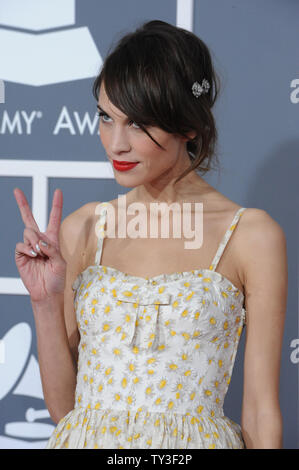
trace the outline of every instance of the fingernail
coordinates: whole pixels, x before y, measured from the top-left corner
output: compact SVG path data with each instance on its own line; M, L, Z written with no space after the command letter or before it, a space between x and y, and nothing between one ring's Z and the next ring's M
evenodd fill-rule
M35 256L37 256L37 254L34 250L30 250L31 254Z
M38 242L35 246L37 251L40 251L40 246L39 248Z
M44 241L39 242L44 246L46 247L49 245Z

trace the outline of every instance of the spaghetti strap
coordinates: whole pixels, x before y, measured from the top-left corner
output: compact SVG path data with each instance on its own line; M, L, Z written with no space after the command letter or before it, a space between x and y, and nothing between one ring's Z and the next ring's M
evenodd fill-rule
M97 249L95 257L95 263L96 265L100 264L101 260L103 245L103 240L105 237L105 233L104 226L105 228L107 210L105 206L108 204L105 202L100 204L101 206L99 211L100 215L95 227L98 240L97 243Z
M239 220L243 213L246 208L242 207L237 210L237 211L230 225L223 237L218 247L217 251L211 264L209 268L210 270L215 271L216 268L218 264L222 254L233 232L236 227Z

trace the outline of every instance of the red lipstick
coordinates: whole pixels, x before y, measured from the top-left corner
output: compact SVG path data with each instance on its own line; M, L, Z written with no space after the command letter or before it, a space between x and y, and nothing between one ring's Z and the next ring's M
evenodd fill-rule
M124 162L126 161L121 162L116 160L113 160L113 166L116 170L121 171L127 171L133 168L138 165L139 162Z

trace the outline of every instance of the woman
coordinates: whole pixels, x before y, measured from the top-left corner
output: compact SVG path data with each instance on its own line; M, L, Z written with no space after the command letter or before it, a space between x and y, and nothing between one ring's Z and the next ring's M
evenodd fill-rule
M282 421L278 396L280 360L287 292L287 268L285 236L280 226L264 210L239 206L206 182L198 172L208 172L214 159L217 133L211 109L216 99L219 88L207 45L194 34L161 21L151 21L123 37L106 59L93 88L100 114L100 137L119 184L133 189L118 200L88 203L65 218L61 226L62 192L56 189L47 232L40 233L23 193L16 188L15 195L25 224L24 243L16 243L16 262L22 279L30 294L36 326L40 369L45 400L52 419L57 425L45 448L282 448ZM148 235L136 237L132 228L134 211L127 211L126 236L114 236L124 219L120 209L136 208L136 202L141 210L142 230L153 220L150 212L154 203L176 204L179 209L191 206L191 221L197 223L196 232L202 231L202 244L196 249L185 249L184 236L153 237ZM239 341L245 322L247 327L244 368L244 390L241 427L223 414L223 404L230 380ZM202 224L198 225L197 208L202 208ZM165 208L158 221L165 223ZM177 213L173 213L172 222L179 220Z

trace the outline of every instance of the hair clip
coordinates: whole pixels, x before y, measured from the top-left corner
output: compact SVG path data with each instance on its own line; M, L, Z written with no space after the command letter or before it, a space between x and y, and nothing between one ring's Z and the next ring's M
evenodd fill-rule
M204 78L201 85L196 81L194 82L192 87L192 91L195 97L197 98L203 93L207 93L210 87L210 86L209 82L205 79Z

